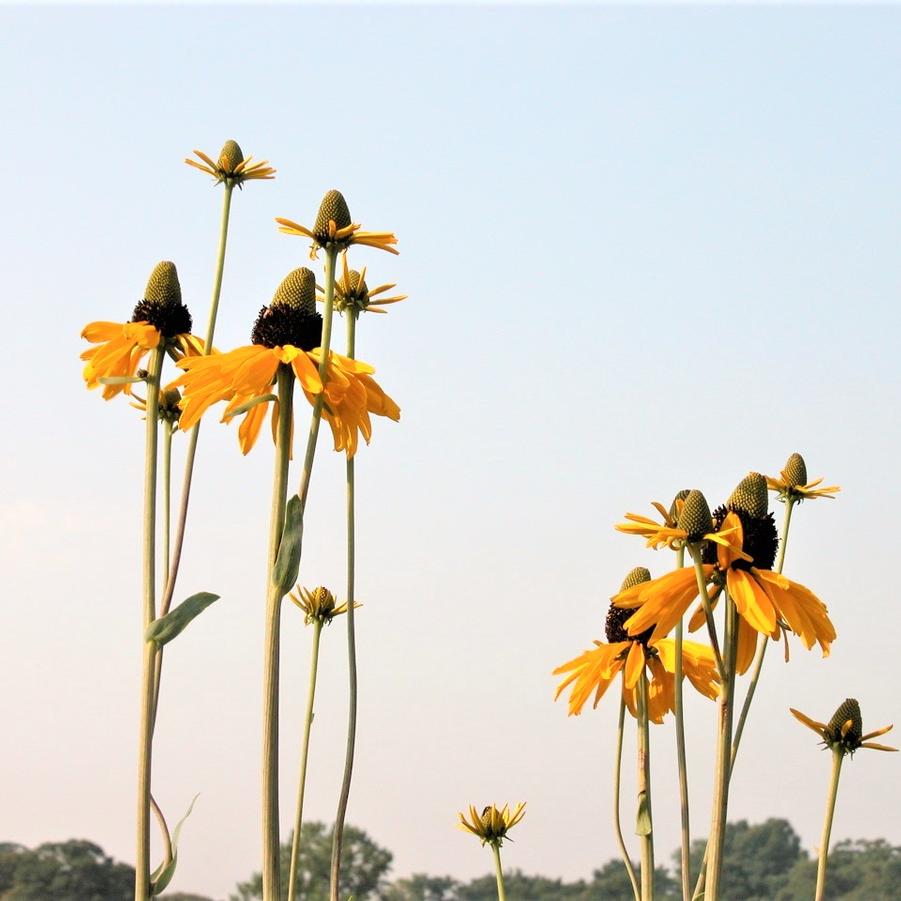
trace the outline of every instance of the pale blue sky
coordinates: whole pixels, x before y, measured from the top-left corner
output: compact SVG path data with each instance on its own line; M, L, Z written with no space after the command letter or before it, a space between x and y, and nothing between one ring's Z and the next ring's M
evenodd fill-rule
M568 720L549 671L599 638L607 599L634 564L662 573L672 562L611 529L623 513L695 486L717 503L750 468L775 474L792 451L805 453L811 474L843 485L841 497L797 510L785 570L828 603L840 636L828 661L794 643L791 665L769 660L733 788L732 817L788 816L810 848L818 838L829 759L785 708L825 718L849 694L860 699L867 728L898 720L897 591L895 585L899 385L901 11L884 8L377 7L6 8L0 12L0 164L4 173L0 248L13 341L4 352L6 441L2 447L4 759L0 838L30 843L84 835L131 861L139 636L138 553L142 424L136 411L83 390L78 332L88 320L127 318L157 260L174 259L195 321L205 321L221 194L180 160L196 146L214 155L227 137L279 169L275 182L252 184L235 200L218 344L245 344L254 315L289 269L306 263L306 244L276 233L273 216L309 222L325 189L339 186L363 226L397 232L401 256L359 251L374 281L395 281L411 300L361 324L357 348L404 410L400 425L380 421L358 461L361 724L350 818L395 853L395 875L424 871L469 877L489 870L488 853L453 828L456 812L470 803L528 800L528 813L506 853L507 865L575 879L616 854L608 816L615 703ZM224 596L168 651L155 766L156 795L174 819L199 790L174 888L222 896L257 866L263 563L272 451L266 440L244 460L231 427L205 425L180 597L204 588ZM343 752L345 684L343 625L326 633L307 810L310 818L332 820ZM847 769L834 835L900 839L898 759L862 752ZM303 580L343 589L343 463L324 441L312 493ZM284 823L289 819L309 641L295 610L285 610ZM678 814L670 726L653 730L658 854L676 847ZM707 829L714 706L691 699L693 831Z

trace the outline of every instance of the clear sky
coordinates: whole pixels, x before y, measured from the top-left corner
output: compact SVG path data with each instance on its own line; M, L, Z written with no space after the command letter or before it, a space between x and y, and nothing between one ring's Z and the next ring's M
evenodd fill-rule
M181 161L195 147L214 155L227 137L279 171L236 196L217 344L245 344L255 315L290 268L306 264L307 244L276 232L275 215L310 223L324 190L340 187L357 222L398 233L401 256L359 251L373 282L395 281L411 300L360 324L357 348L404 410L400 424L377 421L373 443L358 455L358 571L361 720L350 819L395 853L395 876L421 871L467 878L489 870L489 855L453 825L466 804L527 800L528 814L505 852L506 865L576 879L616 854L609 816L615 701L569 719L549 671L600 638L608 598L635 564L661 574L673 561L612 530L622 514L695 486L719 503L748 469L776 474L792 450L804 453L811 473L843 486L839 500L804 504L795 515L785 571L827 602L840 636L828 661L794 641L790 665L770 654L735 777L732 818L788 817L811 848L818 839L829 760L786 707L826 719L845 696L858 697L868 729L899 720L897 556L901 255L901 10L885 8L378 7L5 8L0 13L0 164L4 176L0 228L5 318L14 337L3 354L2 537L2 838L26 843L86 836L120 859L132 861L140 627L139 550L143 425L137 411L83 390L78 333L88 320L127 318L157 260L174 259L197 323L206 320L221 191ZM154 772L155 795L174 820L199 791L173 888L223 896L258 866L260 690L265 546L273 448L265 439L243 459L232 427L205 424L179 596L210 589L223 597L167 651ZM333 819L340 776L346 713L343 623L325 633L307 807L309 818ZM834 836L900 839L898 759L862 751L845 771ZM324 439L313 486L301 579L343 590L343 463ZM284 611L283 824L290 820L310 636L292 607ZM688 707L694 833L707 829L715 706L693 697ZM678 809L670 725L652 730L658 855L677 844Z

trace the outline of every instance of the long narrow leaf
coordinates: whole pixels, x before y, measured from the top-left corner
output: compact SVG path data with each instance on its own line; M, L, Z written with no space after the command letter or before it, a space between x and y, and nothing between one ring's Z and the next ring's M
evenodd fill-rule
M215 601L219 599L219 595L207 592L198 592L185 600L162 617L154 620L146 630L145 639L149 641L154 641L161 646L169 642L184 630L189 623Z

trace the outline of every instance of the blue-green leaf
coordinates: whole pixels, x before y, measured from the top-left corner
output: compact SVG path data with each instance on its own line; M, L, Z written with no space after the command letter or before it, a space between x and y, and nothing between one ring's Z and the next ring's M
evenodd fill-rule
M176 869L178 856L177 847L182 826L190 815L199 794L194 797L185 814L176 825L171 838L171 849L172 855L170 859L161 863L151 876L151 896L155 897L164 891L171 881Z
M284 596L295 584L299 571L303 533L303 511L300 499L297 495L293 495L288 501L286 509L285 521L273 574L273 584L278 587Z
M154 641L160 646L164 645L180 634L191 621L221 596L208 592L198 592L185 600L165 615L153 621L147 629L144 638L149 641Z

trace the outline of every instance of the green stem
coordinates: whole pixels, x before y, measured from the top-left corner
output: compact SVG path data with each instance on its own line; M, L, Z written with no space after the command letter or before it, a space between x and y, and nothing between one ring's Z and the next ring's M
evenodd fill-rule
M338 804L332 842L331 877L331 900L336 901L339 888L343 835L353 770L357 717L358 690L354 608L355 590L355 478L354 457L346 459L346 523L347 561L346 584L349 691L348 723L344 771ZM346 356L355 358L355 330L357 315L354 310L347 310Z
M301 751L299 781L294 830L292 844L288 886L288 901L295 901L296 897L304 798L310 736L313 719L320 642L323 620L316 618L313 622L313 640L307 704Z
M170 537L171 455L173 428L171 422L167 418L163 424L162 475L162 540L163 544L162 553L162 582L164 587L168 581L169 571Z
M654 858L650 770L649 724L648 709L648 687L646 670L643 666L639 680L638 717L638 775L639 819L643 808L646 816L647 824L641 823L639 830L641 846L641 901L653 901L654 887Z
M633 890L634 898L639 901L640 897L640 887L622 832L620 816L620 801L621 769L625 711L626 707L624 697L621 695L617 734L613 792L613 815L615 831L625 867Z
M504 883L499 847L495 842L490 843L494 857L496 877L498 897L498 901L506 901L506 897Z
M145 465L142 562L143 570L142 660L142 673L137 790L137 842L135 872L135 901L148 901L150 888L150 844L151 772L156 644L143 638L146 630L156 617L155 603L157 458L158 452L158 418L161 371L165 350L162 342L152 353L147 380L145 447Z
M284 524L289 470L292 415L293 373L289 367L281 364L277 376L279 408L267 567L267 594L264 647L262 805L263 851L262 877L264 901L280 901L279 845L278 753L279 651L282 590L275 582L274 569Z
M689 544L688 549L694 565L699 595L704 611L709 635L719 676L722 683L726 681L726 671L721 653L710 601L707 591L706 577L703 572L703 566L699 546Z
M724 636L726 677L721 685L718 703L718 730L714 785L712 822L708 842L708 858L706 870L707 889L704 897L706 901L716 901L719 895L724 851L729 785L731 770L731 751L735 672L734 668L737 633L737 614L734 603L729 595L725 593L723 601L726 606Z
M681 880L683 901L691 901L690 876L690 816L684 721L683 688L683 622L681 618L675 630L675 663L674 686L676 736L681 819L681 845L680 849L681 871ZM677 551L677 570L684 567L684 546Z
M200 425L199 421L191 431L186 450L181 499L171 560L168 550L168 537L165 564L164 589L160 607L160 617L168 613L172 602L185 538L187 518ZM203 352L208 355L212 349L224 271L233 182L226 180L225 185L219 237L211 302ZM159 696L163 651L161 647L157 652L154 680L154 705L152 721L155 725Z
M738 720L733 741L731 764L733 768L749 711L759 681L764 660L770 641L767 635L760 635L758 641L752 675ZM783 568L794 500L788 498L785 503L785 512L782 533L775 571L781 573Z
M832 825L835 809L840 775L844 754L841 749L833 749L833 761L829 792L824 823L819 850L815 901L821 901L824 897L828 851Z

